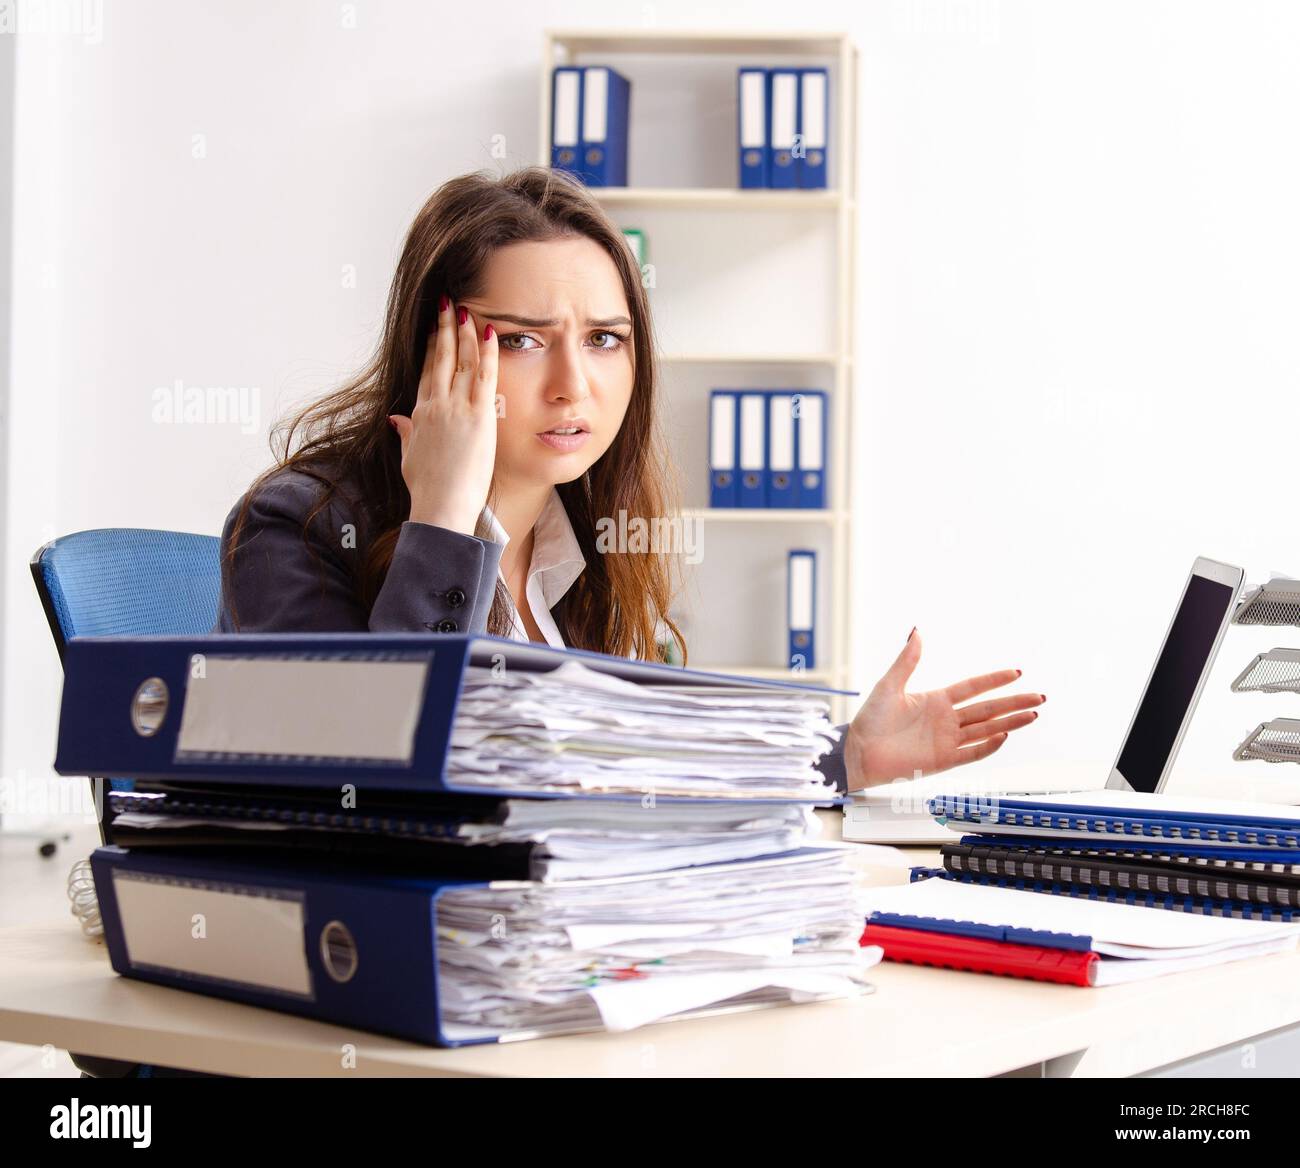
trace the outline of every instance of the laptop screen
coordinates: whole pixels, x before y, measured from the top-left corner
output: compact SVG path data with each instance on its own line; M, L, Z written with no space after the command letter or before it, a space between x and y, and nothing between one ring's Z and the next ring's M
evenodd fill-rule
M1231 586L1192 574L1115 767L1134 791L1155 792L1213 649L1226 612L1236 593Z

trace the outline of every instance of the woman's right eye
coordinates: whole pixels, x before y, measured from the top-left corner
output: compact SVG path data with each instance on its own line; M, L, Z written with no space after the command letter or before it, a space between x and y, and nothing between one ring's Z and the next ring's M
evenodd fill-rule
M499 337L499 345L507 350L517 352L532 351L520 345L516 345L511 342L518 341L536 341L527 334L521 333L509 334Z

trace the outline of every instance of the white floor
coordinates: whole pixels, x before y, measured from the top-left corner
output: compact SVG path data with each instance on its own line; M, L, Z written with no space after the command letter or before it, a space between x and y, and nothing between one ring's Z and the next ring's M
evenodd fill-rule
M67 877L74 863L88 855L99 842L97 825L74 822L64 829L70 833L72 839L60 843L55 855L46 859L38 854L38 840L0 830L0 926L11 926L56 919L70 914L66 889ZM80 1073L65 1051L0 1042L0 1077L78 1077Z

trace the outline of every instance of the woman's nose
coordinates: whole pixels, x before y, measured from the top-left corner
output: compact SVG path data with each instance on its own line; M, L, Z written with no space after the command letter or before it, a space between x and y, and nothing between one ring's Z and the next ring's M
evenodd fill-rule
M552 399L561 399L573 402L580 401L590 396L590 390L582 364L582 359L579 353L569 351L562 346L552 351L554 355L551 365L548 369L547 396Z

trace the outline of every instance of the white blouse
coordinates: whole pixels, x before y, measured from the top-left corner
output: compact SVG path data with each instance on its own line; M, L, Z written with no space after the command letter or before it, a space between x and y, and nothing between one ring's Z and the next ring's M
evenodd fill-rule
M554 487L534 527L534 543L526 584L526 594L532 615L547 644L562 648L566 647L550 611L551 607L558 603L586 567L586 562L559 494ZM527 642L530 638L507 587L512 627L509 635L513 639ZM511 538L489 507L485 506L491 539L505 546ZM498 578L504 583L504 574L499 569Z

